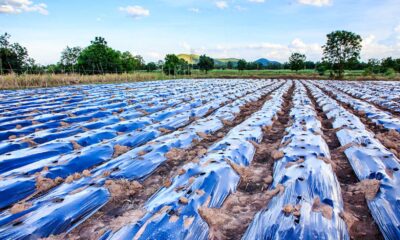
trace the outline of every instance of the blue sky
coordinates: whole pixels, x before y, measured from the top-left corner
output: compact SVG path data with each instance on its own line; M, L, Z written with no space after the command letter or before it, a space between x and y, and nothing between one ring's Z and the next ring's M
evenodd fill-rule
M95 36L104 36L111 47L141 55L148 61L162 59L166 53L203 53L216 57L237 57L253 60L262 57L285 62L292 51L304 52L310 60L318 60L321 56L321 46L325 41L326 34L334 30L344 29L356 32L364 38L362 59L379 58L390 56L400 57L400 0L146 0L0 0L0 32L9 32L12 36L12 41L19 42L28 48L30 55L40 63L45 64L57 62L61 51L67 46L87 46Z

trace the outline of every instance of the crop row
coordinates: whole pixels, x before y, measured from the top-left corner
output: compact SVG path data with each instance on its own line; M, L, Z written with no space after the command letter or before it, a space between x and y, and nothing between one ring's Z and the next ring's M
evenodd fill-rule
M152 197L148 200L145 206L146 210L144 217L137 222L126 226L115 233L107 232L104 238L113 239L189 239L193 238L200 239L207 239L209 232L208 226L199 213L200 207L219 208L230 194L235 191L241 177L236 173L232 165L249 166L257 149L250 141L259 143L263 136L263 128L271 126L282 106L284 94L288 91L291 84L287 83L271 95L271 99L266 102L260 111L255 113L241 124L235 127L221 140L212 145L204 156L197 161L186 164L181 170L179 175L173 178L170 185L161 189Z
M367 202L372 214L380 229L386 239L400 239L400 231L398 227L398 223L400 219L400 213L397 204L400 194L398 186L400 174L399 176L400 163L396 156L383 146L381 142L374 137L374 134L367 130L365 126L358 117L354 115L341 106L338 102L329 97L316 87L309 83L308 85L329 119L333 119L333 128L341 129L336 133L341 145L345 147L345 154L360 181L368 180L369 188L373 188L375 184L380 187L376 195L367 196Z
M329 162L330 158L329 149L322 135L321 124L311 102L306 93L305 87L300 82L296 82L296 88L293 99L293 107L290 113L292 124L287 130L287 134L282 141L282 157L276 161L274 168L274 179L271 189L278 189L280 193L271 200L266 208L255 216L254 220L247 231L243 239L349 239L345 223L339 214L343 211L343 207L339 184Z
M224 121L231 121L246 102L253 101L270 92L282 83L277 83L264 88L269 82L259 82L260 84L251 86L257 93L245 95L249 92L236 87L234 91L227 91L209 96L210 101L201 101L204 105L198 107L194 106L189 110L179 112L163 121L157 122L142 130L127 134L124 138L116 137L123 140L114 140L89 147L86 152L84 148L71 154L73 158L61 161L53 167L45 165L45 170L29 178L19 176L26 171L27 166L33 167L34 171L41 169L36 163L28 165L18 173L17 171L5 176L2 182L3 192L10 196L7 192L15 192L19 190L20 194L16 195L11 201L15 202L37 190L38 185L50 182L51 191L41 196L18 204L23 206L22 212L12 212L11 209L4 211L0 216L0 224L3 226L0 231L0 236L4 237L23 238L30 235L44 237L54 234L58 234L72 229L104 205L110 197L108 191L103 187L107 178L142 179L149 175L159 165L166 160L165 155L170 149L180 147L184 148L201 138L201 133L206 134L212 133L223 126ZM68 176L64 172L73 174L91 166L95 167L92 171L85 174L84 178L71 182L67 178L65 183L55 188L54 180L61 176ZM114 155L117 145L123 147L130 147L119 157ZM185 128L166 135L156 129L161 127L173 131L185 126ZM207 115L212 110L212 115L207 118L196 120ZM237 98L239 99L221 108L221 106ZM9 206L10 202L9 197L3 199ZM26 193L26 189L30 188L31 192ZM14 225L17 219L19 224ZM145 145L149 140L154 140ZM42 216L46 211L46 217ZM49 223L52 227L48 228ZM67 215L69 220L65 219Z
M0 92L0 239L36 239L57 236L66 239L206 239L211 238L260 239L350 239L354 237L354 228L362 219L375 219L376 234L380 231L385 239L400 239L400 213L398 209L400 156L400 120L398 116L398 98L388 95L388 91L399 92L400 88L392 82L378 84L374 82L361 83L329 81L252 80L178 80L111 85L96 85ZM356 189L350 194L361 194L364 212L353 212L349 209L348 188ZM236 231L220 225L225 221L241 228ZM353 174L354 183L343 181L343 174ZM347 165L342 169L337 167L344 161Z

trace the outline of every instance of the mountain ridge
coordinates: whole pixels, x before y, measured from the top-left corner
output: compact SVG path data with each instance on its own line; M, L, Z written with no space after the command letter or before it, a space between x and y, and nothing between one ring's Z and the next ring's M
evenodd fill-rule
M199 60L200 56L201 55L193 54L178 54L177 57L186 61L190 64L197 64ZM241 59L235 58L213 58L215 62L216 65L225 65L229 62L231 62L235 65ZM261 58L253 62L256 62L264 66L267 66L271 64L279 64L279 62L271 60L265 58Z

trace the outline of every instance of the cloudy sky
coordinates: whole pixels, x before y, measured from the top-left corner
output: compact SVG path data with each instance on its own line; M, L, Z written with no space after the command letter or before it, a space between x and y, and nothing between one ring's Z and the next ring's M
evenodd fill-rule
M304 52L310 60L319 60L321 56L321 45L325 43L327 33L336 30L349 30L359 34L364 38L362 57L365 60L369 58L381 58L389 56L400 57L400 0L0 0L0 33L9 32L12 36L12 41L17 41L27 47L31 55L40 63L45 64L57 62L61 51L67 46L87 46L95 36L104 36L112 47L142 55L148 61L158 60L168 53L203 53L216 57L234 57L255 60L262 57L285 62L292 51Z

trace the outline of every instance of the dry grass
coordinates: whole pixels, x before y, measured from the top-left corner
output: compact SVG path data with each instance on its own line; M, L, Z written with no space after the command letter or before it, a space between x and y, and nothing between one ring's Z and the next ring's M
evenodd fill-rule
M71 74L26 74L18 75L14 74L4 75L0 75L0 89L21 89L43 87L50 87L71 85L84 84L97 84L112 83L135 82L147 81L164 79L168 78L162 74L158 72L153 73L141 72L136 73L122 74L87 75Z
M168 76L159 71L155 72L143 72L116 74L83 75L75 74L26 74L18 75L14 74L4 75L0 75L0 90L7 89L20 89L46 87L64 86L82 84L96 84L115 83L136 82L171 79L190 78L196 79L203 78L243 78L256 79L263 78L286 79L327 79L327 76L320 76L313 71L293 72L289 70L246 70L240 72L236 70L215 70L211 71L207 74L201 72L197 70L193 70L192 75L188 76L183 75L175 76ZM377 75L371 76L363 76L355 74L350 74L344 78L347 80L400 80L400 75L391 78L384 76Z

